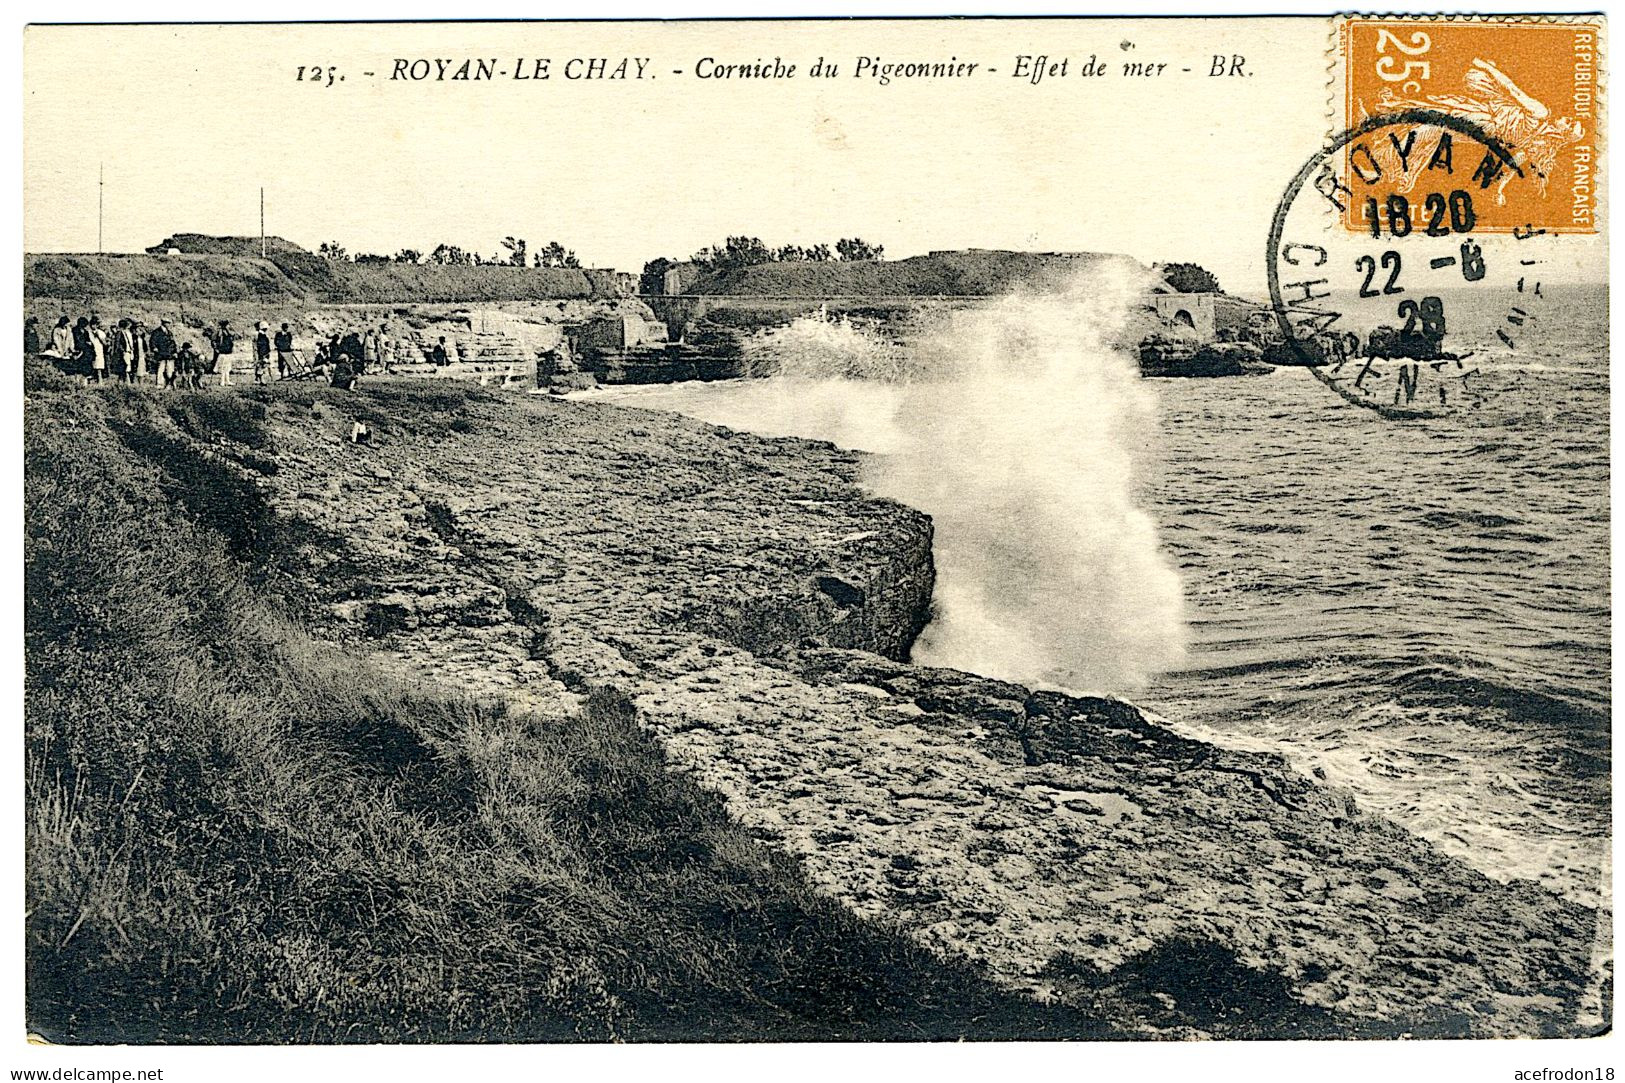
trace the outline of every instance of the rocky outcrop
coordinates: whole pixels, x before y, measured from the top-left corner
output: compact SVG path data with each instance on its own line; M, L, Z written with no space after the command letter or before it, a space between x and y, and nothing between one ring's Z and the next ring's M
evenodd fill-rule
M1141 374L1148 377L1212 377L1268 374L1274 368L1263 360L1263 351L1255 344L1244 342L1224 342L1202 343L1192 339L1166 336L1150 336L1140 342L1138 349Z
M350 394L299 387L257 393L270 450L221 444L302 539L286 556L284 586L325 634L367 645L394 672L483 694L555 706L602 682L624 687L678 766L726 797L731 813L798 859L833 896L944 953L972 958L1007 985L1080 1005L1149 1036L1576 1035L1600 1026L1609 1008L1593 959L1606 956L1606 921L1529 883L1498 884L1267 755L1229 751L1181 737L1122 701L1065 697L906 662L909 644L927 617L932 580L930 520L858 488L858 456L824 443L764 439L653 412L402 382ZM372 427L371 445L348 442L356 419Z

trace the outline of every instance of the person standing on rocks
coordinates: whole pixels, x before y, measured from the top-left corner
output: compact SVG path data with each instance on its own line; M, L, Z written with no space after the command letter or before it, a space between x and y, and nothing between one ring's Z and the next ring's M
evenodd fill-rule
M235 337L227 320L221 320L217 329L208 334L208 341L214 352L213 365L214 370L220 377L220 386L224 387L231 386L232 356L235 350Z
M150 333L149 346L156 380L161 386L172 387L176 378L177 345L167 319L161 319L158 326Z
M386 326L380 323L377 334L378 354L382 370L387 373L392 371L391 363L393 359L394 344L388 335Z
M448 344L446 336L440 336L432 352L432 361L439 366L448 365L457 359L455 346Z
M128 384L135 385L140 382L141 371L136 349L132 320L128 318L120 318L111 338L114 366Z
M155 375L151 354L150 333L142 321L137 319L132 321L131 329L133 354L136 371L140 380L144 383L148 376Z
M89 362L93 381L99 385L105 381L107 366L107 337L101 326L99 316L91 316L86 327L86 356Z
M77 360L83 366L88 369L92 358L92 350L89 334L89 317L81 316L75 324L72 331L73 341L73 350L71 356Z
M294 346L294 339L288 323L284 322L274 337L274 345L276 350L279 379L298 374L298 370L302 367L297 356Z
M181 345L176 360L176 372L182 387L194 390L200 390L202 385L203 359L189 340Z
M363 350L361 340L361 336L352 330L345 333L339 343L338 353L350 360L352 368L357 368L363 364Z
M333 369L330 384L337 389L352 390L357 381L357 374L350 357L341 353Z
M269 325L263 320L257 324L253 347L254 351L254 373L253 377L255 385L262 385L268 382L272 346L269 334Z
M369 327L362 336L362 371L375 371L381 360L379 337L377 332Z
M107 369L118 382L125 382L127 375L124 349L123 332L126 321L121 319L114 326L111 332L105 338L105 360Z
M120 347L124 356L124 366L127 382L133 385L140 383L143 374L140 352L136 332L136 324L133 318L126 318L119 321L118 335L120 340Z

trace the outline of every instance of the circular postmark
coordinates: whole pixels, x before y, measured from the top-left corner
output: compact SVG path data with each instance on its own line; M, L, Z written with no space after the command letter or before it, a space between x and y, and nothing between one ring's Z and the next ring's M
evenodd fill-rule
M1267 244L1269 359L1278 364L1306 366L1344 399L1395 416L1429 416L1482 405L1489 391L1480 363L1486 348L1515 353L1540 331L1541 267L1550 261L1548 231L1508 220L1507 186L1532 183L1534 176L1515 150L1471 120L1442 111L1416 108L1374 115L1328 142L1292 178L1275 209Z

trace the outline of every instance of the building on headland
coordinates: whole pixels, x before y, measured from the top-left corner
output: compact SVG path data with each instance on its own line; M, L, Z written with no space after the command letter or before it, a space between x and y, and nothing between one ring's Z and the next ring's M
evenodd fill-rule
M1258 324L1270 313L1264 306L1219 292L1177 292L1154 286L1144 310L1154 323L1138 344L1141 375L1156 377L1190 377L1256 375L1268 372L1273 368L1265 359L1265 336L1260 336Z
M1151 307L1163 329L1168 333L1202 343L1232 340L1243 337L1250 322L1269 311L1262 305L1223 293L1185 293L1164 291L1153 293L1150 298Z
M1156 315L1165 327L1173 331L1193 336L1204 342L1214 341L1217 336L1216 295L1212 293L1170 293L1155 295L1152 300Z

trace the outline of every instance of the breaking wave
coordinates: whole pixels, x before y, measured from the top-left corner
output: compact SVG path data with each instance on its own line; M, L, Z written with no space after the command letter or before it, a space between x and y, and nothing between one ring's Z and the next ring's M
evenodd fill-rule
M762 433L815 437L879 454L865 465L865 482L876 492L927 512L934 518L938 579L934 619L915 646L914 660L1074 692L1128 692L1181 661L1185 636L1180 580L1136 491L1145 449L1155 441L1156 401L1132 359L1109 346L1144 287L1136 276L1094 269L1059 290L1008 295L973 307L942 309L923 316L904 347L851 322L809 316L747 342L747 362L754 373L774 372L772 380L753 381L704 412L709 420Z

